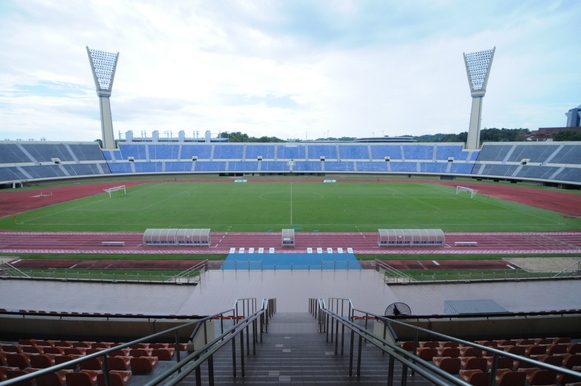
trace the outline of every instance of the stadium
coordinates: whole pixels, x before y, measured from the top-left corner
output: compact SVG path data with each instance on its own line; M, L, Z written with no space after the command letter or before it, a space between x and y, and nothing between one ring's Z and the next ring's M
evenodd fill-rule
M2 256L0 315L2 385L169 384L293 383L374 384L573 384L581 381L581 287L579 282L581 239L581 145L577 142L479 142L480 111L494 50L464 55L474 104L467 143L343 142L230 143L206 138L199 142L150 140L114 142L109 102L117 55L87 49L101 106L103 143L0 141L0 252Z

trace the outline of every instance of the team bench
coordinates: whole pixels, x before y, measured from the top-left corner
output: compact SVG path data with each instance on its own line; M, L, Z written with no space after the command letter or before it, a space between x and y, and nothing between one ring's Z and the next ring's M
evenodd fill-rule
M472 241L457 241L459 242L454 242L454 245L457 246L464 247L477 246L478 244L478 242Z
M123 241L104 241L100 244L103 246L125 246L125 242Z

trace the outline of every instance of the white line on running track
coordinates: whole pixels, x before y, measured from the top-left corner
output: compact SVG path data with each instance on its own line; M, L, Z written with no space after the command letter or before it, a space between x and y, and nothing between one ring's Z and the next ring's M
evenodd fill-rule
M440 265L437 261L433 260L432 261L433 263L439 266Z

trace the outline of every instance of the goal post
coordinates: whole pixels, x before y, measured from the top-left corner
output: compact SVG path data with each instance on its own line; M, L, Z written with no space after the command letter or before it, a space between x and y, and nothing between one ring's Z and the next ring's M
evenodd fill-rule
M102 189L109 194L109 198L112 198L112 193L115 192L123 190L123 194L126 194L126 187L125 185L121 185L121 186L114 187L106 189Z
M470 197L473 198L477 194L478 190L463 186L456 186L456 195L457 195L463 192L468 192L470 193Z

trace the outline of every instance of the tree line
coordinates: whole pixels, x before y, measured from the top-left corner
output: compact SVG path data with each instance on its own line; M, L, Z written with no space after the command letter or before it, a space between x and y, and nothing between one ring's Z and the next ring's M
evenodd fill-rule
M509 142L526 141L526 136L530 134L530 130L525 128L510 129L504 128L485 128L480 131L480 142ZM219 134L221 138L228 138L228 142L300 142L303 140L297 139L292 139L284 140L274 136L253 137L241 132L223 132ZM419 136L405 135L419 142L466 142L467 138L467 132L462 132L457 134L446 134L442 133L436 134L428 134ZM565 130L556 134L553 141L581 141L581 132L569 130ZM354 141L357 137L329 137L327 138L317 138L316 141Z

